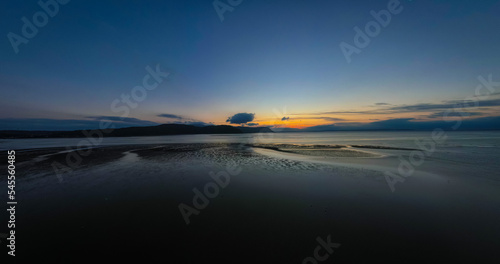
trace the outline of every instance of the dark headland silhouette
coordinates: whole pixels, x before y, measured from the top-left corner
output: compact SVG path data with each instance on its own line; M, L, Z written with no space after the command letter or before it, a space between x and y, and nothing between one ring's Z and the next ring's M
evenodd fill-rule
M146 136L180 135L185 134L228 134L251 133L274 133L269 127L236 127L227 125L209 126L199 127L191 125L175 124L162 124L164 125L141 127L133 127L103 130L99 129L67 131L33 131L11 130L0 131L0 138L8 139L23 138L66 138L93 137L98 135L104 137L123 137Z

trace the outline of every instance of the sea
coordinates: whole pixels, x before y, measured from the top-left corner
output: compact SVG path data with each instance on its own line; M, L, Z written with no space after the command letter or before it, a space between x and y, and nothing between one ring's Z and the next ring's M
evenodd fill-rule
M101 142L94 141L83 138L58 138L36 139L0 139L0 150L16 150L35 149L55 147L91 147L125 145L154 144L191 143L247 143L251 144L262 143L311 144L356 145L363 145L402 148L419 148L417 141L427 141L433 139L433 131L343 131L341 132L298 132L276 133L234 134L213 134L191 135L152 136L142 137L112 137L102 138ZM445 131L443 140L437 143L440 150L461 148L465 150L478 151L486 151L500 154L500 131L472 131L468 132L456 131Z

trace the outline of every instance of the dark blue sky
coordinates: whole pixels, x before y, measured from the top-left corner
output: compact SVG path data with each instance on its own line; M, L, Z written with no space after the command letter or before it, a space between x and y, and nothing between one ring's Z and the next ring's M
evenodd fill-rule
M32 119L45 120L46 127L59 118L93 122L95 117L126 116L111 109L112 102L142 83L148 66L154 69L157 65L170 76L126 114L127 120L138 120L137 125L171 122L199 122L225 124L229 117L239 113L254 113L254 123L271 126L278 117L273 109L291 117L283 124L295 127L331 124L334 119L345 123L405 118L426 121L443 109L420 109L416 111L384 111L389 104L393 107L426 104L436 105L473 96L480 76L492 75L494 81L500 81L500 1L452 1L399 1L404 11L392 17L391 21L360 53L351 56L352 61L348 64L339 46L342 41L354 45L354 27L364 28L373 18L369 11L386 9L389 1L292 1L245 0L220 20L211 0L205 1L93 1L71 0L60 8L27 44L20 44L17 55L8 38L9 31L22 36L23 16L31 20L34 14L42 10L36 1L5 0L0 5L1 32L5 35L0 43L0 121L1 129L14 129L22 125L8 126L9 118L14 118L17 124L30 124ZM498 115L498 104L470 109L480 117ZM492 95L484 99L490 102L500 97ZM181 118L167 118L170 114Z

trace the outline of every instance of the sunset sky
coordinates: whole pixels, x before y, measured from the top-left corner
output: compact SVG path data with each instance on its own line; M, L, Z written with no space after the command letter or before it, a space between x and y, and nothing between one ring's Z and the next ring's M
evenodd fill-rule
M356 0L352 1L283 1L245 0L231 12L225 12L221 20L211 0L199 1L72 1L58 5L59 11L26 43L19 44L17 54L8 36L9 31L22 37L23 16L32 21L34 13L44 10L34 0L16 1L2 1L0 12L1 27L4 37L0 44L0 129L80 129L95 128L100 119L114 120L121 126L150 125L168 123L241 125L227 121L238 113L255 114L244 125L275 126L301 128L325 125L347 126L391 120L414 122L442 120L443 113L460 103L464 107L450 116L461 116L470 119L500 116L500 84L486 96L477 97L476 104L463 105L465 99L471 99L481 81L500 82L500 1L481 0L400 1L401 13L391 15L391 19L359 54L353 54L349 64L339 45L344 42L354 46L355 26L364 29L366 24L375 19L369 12L387 10L389 1ZM127 111L113 111L112 104L143 83L148 67L170 73L155 89L147 91L145 98Z

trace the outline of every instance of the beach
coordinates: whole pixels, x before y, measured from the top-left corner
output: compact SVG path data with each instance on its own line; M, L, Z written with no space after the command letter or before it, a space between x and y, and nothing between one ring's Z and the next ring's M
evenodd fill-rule
M474 177L471 164L442 160L440 155L431 156L403 182L398 182L393 193L385 177L386 172L398 173L399 157L409 156L413 148L346 144L240 143L182 143L102 146L91 150L72 171L56 176L52 163L65 164L69 151L57 147L21 150L17 152L18 237L18 253L50 260L54 263L67 263L78 258L120 260L138 256L145 262L163 259L168 263L196 263L210 261L221 263L301 263L313 255L320 241L330 241L334 247L321 249L321 255L328 255L327 263L360 263L388 261L406 263L488 261L499 257L497 251L500 234L500 185L496 176Z

